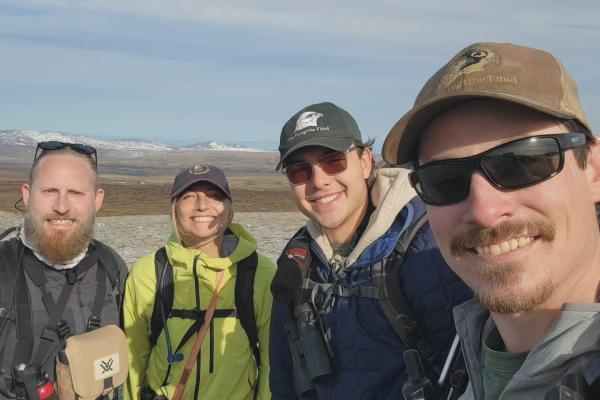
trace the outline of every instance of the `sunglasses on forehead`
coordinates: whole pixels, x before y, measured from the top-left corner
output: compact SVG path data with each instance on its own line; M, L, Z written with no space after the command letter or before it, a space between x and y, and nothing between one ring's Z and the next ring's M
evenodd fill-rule
M582 146L586 143L586 136L582 133L561 133L563 134L541 135L523 138L505 143L474 156L463 158L434 161L417 168L410 175L410 180L417 193L426 204L438 206L453 204L463 200L469 196L472 173L478 171L482 172L486 179L498 188L509 189L525 188L542 182L556 175L562 170L564 163L564 151L570 149Z
M50 151L59 150L68 147L75 151L79 153L88 156L94 161L94 165L97 169L97 153L95 148L91 146L83 144L73 143L68 143L57 141L46 141L37 143L36 151L34 157L34 162L46 151Z
M347 160L346 155L351 152L360 149L360 147L354 146L342 152L337 151L326 154L313 162L302 162L294 163L284 167L283 171L286 175L289 181L294 185L298 185L306 183L311 180L313 172L312 165L317 164L327 175L336 175L346 170L347 166Z

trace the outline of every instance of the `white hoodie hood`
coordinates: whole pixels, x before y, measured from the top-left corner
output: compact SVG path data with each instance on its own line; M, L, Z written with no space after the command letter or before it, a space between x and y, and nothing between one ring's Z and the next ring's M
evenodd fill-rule
M352 252L345 258L335 255L332 247L321 227L311 220L307 221L306 228L311 236L319 246L329 261L333 262L334 257L340 257L339 261L344 267L353 264L367 247L385 233L391 226L398 214L416 194L409 181L408 175L410 170L402 168L378 168L377 177L372 185L370 193L372 202L375 208L369 219L367 227Z

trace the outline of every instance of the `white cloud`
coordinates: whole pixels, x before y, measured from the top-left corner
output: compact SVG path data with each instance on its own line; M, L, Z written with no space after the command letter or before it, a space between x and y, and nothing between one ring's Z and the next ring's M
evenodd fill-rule
M201 122L228 133L243 130L242 124L250 123L254 132L277 132L282 119L296 108L317 100L334 100L355 113L364 131L382 138L401 111L408 109L425 80L462 47L476 41L507 41L544 49L558 55L579 83L581 96L593 126L600 126L600 75L596 67L600 62L600 10L596 1L552 2L538 0L466 1L337 0L333 1L229 0L217 2L193 0L1 0L0 11L0 50L11 63L0 64L5 80L0 79L0 87L11 89L22 100L0 106L0 115L14 127L43 114L46 120L55 115L56 125L36 125L42 129L61 129L77 115L81 122L75 129L84 132L101 127L122 131L133 130L127 124L159 133L179 123L182 131ZM269 116L254 113L266 105L274 110ZM240 118L238 123L222 112L232 109ZM56 96L59 100L43 102L44 96ZM111 118L98 119L98 109Z
M411 41L437 37L442 40L446 31L456 31L461 28L474 39L483 32L501 37L506 35L512 25L528 31L533 31L542 28L551 30L566 24L565 15L582 27L588 25L598 29L598 7L596 1L583 1L566 3L534 1L525 2L521 0L474 2L466 0L442 2L436 0L408 1L381 0L368 2L360 0L349 1L339 0L332 1L310 0L299 2L275 0L252 1L246 0L213 1L177 0L22 0L13 2L22 5L74 8L132 14L142 16L229 25L237 25L311 32L324 32L350 35L355 37L374 36L393 41Z

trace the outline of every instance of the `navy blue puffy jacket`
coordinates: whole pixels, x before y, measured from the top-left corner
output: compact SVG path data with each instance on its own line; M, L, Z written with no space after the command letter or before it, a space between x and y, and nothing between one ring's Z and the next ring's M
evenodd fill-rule
M357 297L336 298L331 311L323 316L323 323L335 356L332 377L315 385L319 399L402 399L401 387L406 379L405 369L402 355L405 347L386 319L377 300ZM428 224L424 224L413 240L401 269L399 283L437 357L437 363L443 364L455 334L452 308L472 297L471 291L451 270L444 261L438 249ZM292 362L284 328L285 323L294 318L289 305L275 300L272 312L270 344L270 386L273 399L298 399L293 385ZM371 266L391 254L400 236L406 216L405 208L387 232L367 248L353 265L346 269L342 281L347 284L371 286ZM327 261L316 244L311 242L311 253L319 260L317 268L313 268L311 279L322 282L332 282L333 278ZM410 202L414 207L422 209L424 205L416 198Z

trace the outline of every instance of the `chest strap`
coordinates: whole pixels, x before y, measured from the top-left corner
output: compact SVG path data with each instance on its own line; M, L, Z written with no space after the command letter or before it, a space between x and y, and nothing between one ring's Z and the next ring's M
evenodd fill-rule
M48 281L45 271L46 266L41 263L30 251L26 250L22 258L17 278L16 307L17 343L15 354L13 361L13 367L22 364L44 365L52 353L50 349L58 337L59 343L63 343L71 334L71 330L67 322L63 319L63 315L78 278L100 261L97 255L94 251L83 259L72 269L65 272L66 281L56 301L48 289L47 285ZM43 328L40 337L40 341L34 356L34 335L31 305L31 299L27 282L27 276L42 293L42 300L50 319ZM100 326L100 317L106 291L106 272L98 264L96 291L91 315L87 322L87 329L91 330Z

